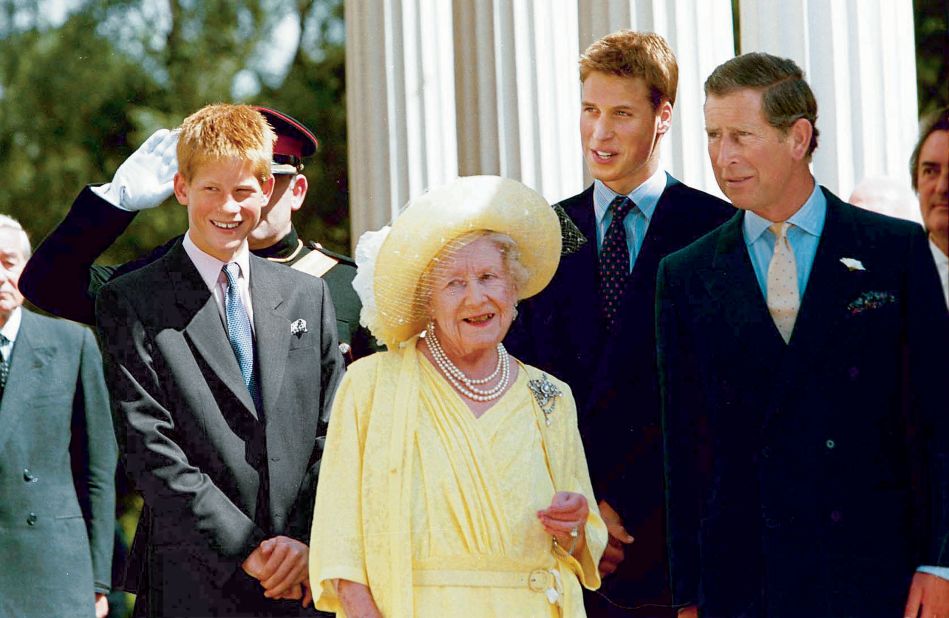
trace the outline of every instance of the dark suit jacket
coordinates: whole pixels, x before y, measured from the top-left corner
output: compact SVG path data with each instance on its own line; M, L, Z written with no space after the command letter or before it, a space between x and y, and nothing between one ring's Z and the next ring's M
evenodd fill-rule
M22 320L10 360L10 370L0 409L0 616L93 616L94 593L109 591L114 527L116 446L99 351L91 332L74 324L41 316L22 308Z
M108 281L152 262L166 253L181 237L175 238L138 259L116 266L101 265L93 263L121 236L137 214L114 207L86 186L78 196L64 219L35 250L20 278L20 288L26 297L38 307L55 315L90 325L94 323L95 298L99 291ZM361 303L351 285L357 269L347 257L331 254L340 262L322 276L329 289L334 305L339 341L351 347L346 359L358 358L378 350L367 330L359 326ZM298 260L312 250L305 245L296 254ZM261 251L261 257L271 257L273 248ZM292 235L294 247L298 244L294 231ZM296 260L282 262L291 267Z
M282 534L308 543L315 487L330 402L344 368L335 333L333 308L322 280L250 256L250 278L263 413L258 414L244 384L217 305L179 242L162 258L103 287L97 302L98 326L105 345L109 383L120 429L124 463L145 498L146 510L134 544L131 561L143 564L138 581L130 583L146 596L151 615L232 615L275 610L256 585L248 586L240 565L262 539ZM291 335L291 322L305 319L307 331Z
M593 187L559 204L588 240L578 252L563 257L551 284L539 295L520 304L518 317L506 344L513 354L570 384L578 404L579 423L597 499L605 499L623 517L626 528L637 540L628 550L620 571L604 580L603 592L623 605L662 601L667 584L665 557L661 441L659 431L659 403L655 348L655 281L659 261L668 254L682 248L726 220L735 211L730 205L712 196L689 187L669 176L626 286L613 333L606 334L600 310Z
M703 616L899 616L916 566L949 564L949 436L945 403L949 325L925 236L919 226L848 206L825 189L828 205L825 225L789 346L779 337L755 277L742 232L743 212L689 247L666 258L660 266L658 287L659 353L663 389L670 547L674 589L678 603L699 603ZM865 269L849 269L840 259L858 259Z

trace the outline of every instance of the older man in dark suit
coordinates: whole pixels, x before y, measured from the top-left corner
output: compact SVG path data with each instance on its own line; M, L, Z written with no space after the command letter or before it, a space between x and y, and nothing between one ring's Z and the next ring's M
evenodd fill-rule
M655 34L620 31L591 44L579 62L582 91L580 126L585 159L595 181L587 190L558 204L567 215L565 230L575 226L587 241L576 252L564 256L553 281L540 295L523 303L506 345L521 358L564 379L572 388L579 406L579 422L602 515L612 538L599 568L604 576L601 592L587 595L587 612L592 616L671 616L664 534L664 498L655 343L655 279L659 260L725 221L732 210L721 200L687 186L660 169L660 142L670 128L677 87L677 63L665 39Z
M919 226L852 207L815 182L807 165L817 144L817 104L801 70L790 60L754 52L719 65L706 82L705 114L709 156L720 186L740 211L727 223L661 263L657 291L672 581L677 603L690 606L684 613L712 617L946 616L949 609L949 431L945 403L949 326L925 236Z
M0 566L0 616L105 616L108 612L106 595L110 587L114 523L116 446L98 348L90 331L74 324L41 316L23 308L17 278L30 254L29 239L18 222L0 214Z
M128 583L138 592L137 616L292 616L310 612L306 563L315 487L329 405L344 367L335 333L335 314L324 283L320 279L276 265L249 253L247 237L257 224L274 185L270 168L273 133L258 113L248 106L215 105L207 107L186 118L178 145L179 170L173 183L177 199L188 207L189 231L155 262L111 282L102 289L97 300L98 326L106 347L113 406L122 421L123 456L128 471L143 494L146 508L133 547L132 561L141 565Z

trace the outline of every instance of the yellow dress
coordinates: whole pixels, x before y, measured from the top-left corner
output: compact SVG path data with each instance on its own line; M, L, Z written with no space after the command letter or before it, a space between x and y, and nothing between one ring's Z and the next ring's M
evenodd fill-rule
M561 393L547 423L527 383L542 374L521 364L515 384L478 419L432 364L412 347L371 356L351 366L337 394L319 482L311 543L310 575L318 608L344 615L335 595L333 580L340 578L367 584L385 617L410 616L532 617L583 616L580 582L592 588L599 584L596 566L607 536L596 509L576 425L576 411L567 386L548 377ZM578 561L554 546L535 514L548 506L556 490L584 492L592 509L586 530L588 545ZM392 411L397 404L412 409L405 424ZM376 424L376 414L389 418Z

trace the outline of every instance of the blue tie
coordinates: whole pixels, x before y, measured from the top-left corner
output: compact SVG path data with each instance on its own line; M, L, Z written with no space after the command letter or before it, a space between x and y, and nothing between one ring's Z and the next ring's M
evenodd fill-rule
M627 242L624 220L635 205L627 196L619 196L611 202L612 219L604 238L599 255L600 279L600 299L607 330L612 328L629 272L630 264L630 255Z
M240 298L238 280L241 268L237 262L232 262L225 265L222 269L228 282L225 300L225 313L229 340L239 365L245 385L250 393L257 410L261 409L259 391L256 378L253 333L249 316Z

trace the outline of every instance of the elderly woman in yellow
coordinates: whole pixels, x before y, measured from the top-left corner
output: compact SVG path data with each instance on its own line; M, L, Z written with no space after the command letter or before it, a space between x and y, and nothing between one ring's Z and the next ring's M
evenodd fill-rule
M461 178L423 194L408 205L390 229L365 235L356 250L361 280L353 283L363 300L363 321L389 349L352 364L336 395L318 486L311 542L310 578L317 607L349 617L538 616L584 616L580 586L599 587L597 564L608 537L592 494L571 392L566 385L508 356L501 342L515 316L517 300L537 293L550 281L560 258L561 234L556 213L536 192L513 180L485 176Z

